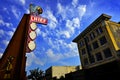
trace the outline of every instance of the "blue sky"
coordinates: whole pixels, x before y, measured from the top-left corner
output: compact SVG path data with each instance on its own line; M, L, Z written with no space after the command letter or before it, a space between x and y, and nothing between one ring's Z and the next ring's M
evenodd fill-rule
M37 46L35 50L32 52L27 54L26 71L39 67L40 69L45 70L51 66L59 66L66 65L70 66L75 65L80 65L80 61L78 52L77 45L71 41L90 24L99 16L103 13L113 16L111 20L118 22L120 21L120 4L119 0L0 0L0 56L2 56L2 55L17 27L22 17L25 13L28 14L29 12L29 4L31 3L41 6L43 9L43 14L40 15L48 19L48 23L47 25L43 25L39 24L36 26L38 26L36 31L37 33L37 37L35 41Z

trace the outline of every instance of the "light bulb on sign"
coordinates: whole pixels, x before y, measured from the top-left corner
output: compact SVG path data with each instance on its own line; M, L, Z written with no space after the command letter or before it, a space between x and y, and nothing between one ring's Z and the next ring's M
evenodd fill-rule
M28 44L28 47L31 51L35 49L36 45L34 41L30 41Z
M30 31L29 35L32 40L34 40L36 37L37 36L35 31Z
M35 25L37 24L32 22L30 25L30 27L32 30L36 30L37 26Z

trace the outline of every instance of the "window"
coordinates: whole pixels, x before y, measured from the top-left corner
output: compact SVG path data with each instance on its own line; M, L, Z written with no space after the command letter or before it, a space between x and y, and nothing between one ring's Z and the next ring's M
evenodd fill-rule
M105 57L106 58L113 56L112 55L110 48L106 48L108 49L103 50Z
M99 46L97 41L94 41L96 42L92 42L94 43L92 44L94 49L98 48Z
M101 27L100 26L97 30L96 28L96 31L98 35L102 33L103 31Z
M105 45L103 44L107 43L107 41L105 37L106 36L101 37L99 40L101 45Z
M97 61L99 61L103 59L101 53L99 52L95 54Z
M91 45L88 45L88 50L91 51L92 51Z
M88 43L89 41L89 37L87 35L85 38Z
M95 59L93 55L91 55L90 59L90 63L94 63L95 61Z
M95 34L92 32L90 35L91 40L93 40L95 38Z
M86 52L85 48L83 49L82 50L82 55L86 54Z
M88 65L88 58L84 58L84 65Z
M84 42L82 41L80 41L80 47L84 46Z

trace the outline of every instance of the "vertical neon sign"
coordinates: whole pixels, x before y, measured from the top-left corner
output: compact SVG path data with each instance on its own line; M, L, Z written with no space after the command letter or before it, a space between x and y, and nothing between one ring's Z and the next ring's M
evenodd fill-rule
M26 52L32 52L36 47L36 45L34 41L37 35L36 34L35 30L37 29L37 25L35 24L39 23L37 24L42 24L46 25L48 21L47 19L40 16L39 14L42 14L43 11L41 7L40 6L36 6L32 4L30 4L30 16L29 27L28 25L29 28L28 33L27 44L26 48Z

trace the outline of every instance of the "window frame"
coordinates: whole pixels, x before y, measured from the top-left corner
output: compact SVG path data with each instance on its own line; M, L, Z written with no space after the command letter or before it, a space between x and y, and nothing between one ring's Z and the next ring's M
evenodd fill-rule
M100 45L103 45L107 43L107 40L105 36L101 36L103 37L99 38Z
M97 52L95 55L96 57L96 61L100 61L103 60L102 53L101 52Z
M99 48L99 46L98 41L94 41L92 44L94 50L95 49Z
M103 51L105 58L108 58L114 56L112 54L112 50L111 52L110 48L107 48L103 50ZM108 54L109 53L111 54Z
M97 35L101 35L99 34L103 33L103 30L101 26L97 28L96 31Z

